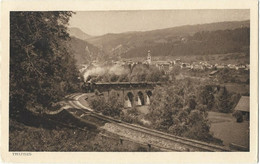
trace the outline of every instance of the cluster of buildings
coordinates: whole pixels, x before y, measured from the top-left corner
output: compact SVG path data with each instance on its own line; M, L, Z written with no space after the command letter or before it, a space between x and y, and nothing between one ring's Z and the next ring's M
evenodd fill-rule
M236 64L238 65L232 64L210 64L205 61L203 62L195 63L189 64L191 63L181 63L180 67L183 68L187 68L197 70L214 69L223 69L225 68L237 70L249 70L250 68L249 64Z
M164 70L167 74L167 72L172 70L174 66L178 66L182 69L199 70L207 70L205 69L212 70L217 70L227 68L237 70L249 70L250 68L249 64L236 64L238 65L232 64L211 64L206 61L197 62L187 63L181 61L181 59L176 59L171 61L167 60L161 61L156 60L152 60L152 58L150 50L149 49L148 54L146 60L142 61L137 61L127 60L121 61L123 60L117 61L112 61L112 64L115 64L123 66L129 65L132 66L137 64L150 65L156 66L160 70Z

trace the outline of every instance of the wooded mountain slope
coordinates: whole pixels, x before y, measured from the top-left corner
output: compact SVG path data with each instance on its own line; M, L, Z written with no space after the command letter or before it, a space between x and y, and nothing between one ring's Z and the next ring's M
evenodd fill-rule
M106 57L104 52L100 49L85 41L74 37L71 37L71 39L69 42L69 46L71 46L72 50L72 54L73 54L77 62L77 64L85 64L90 62L94 60L100 59L105 59Z
M115 59L119 57L127 58L136 57L143 57L147 55L147 51L150 50L153 56L171 56L188 55L221 54L237 52L249 53L250 21L245 21L221 22L207 24L193 25L189 25L143 32L129 32L117 34L108 34L96 37L92 37L79 29L70 29L71 43L74 54L78 64L87 63L97 59L100 60Z
M192 55L200 55L219 54L232 53L237 52L241 52L249 54L250 36L250 28L240 28L232 30L221 30L209 32L210 31L205 31L199 32L190 37L185 38L172 42L165 43L151 44L146 46L142 46L129 50L121 56L128 58L135 57L146 56L148 50L151 50L153 56L169 56Z
M184 37L188 37L193 35L198 32L203 31L210 31L225 30L227 29L232 30L237 28L246 27L250 27L250 21L249 20L245 21L222 22L205 24L193 25L188 25L170 28L141 32L131 32L116 34L108 34L100 36L88 38L87 41L92 44L100 48L108 54L119 55L123 52L126 52L137 47L141 47L158 44L169 43L173 42L178 41Z

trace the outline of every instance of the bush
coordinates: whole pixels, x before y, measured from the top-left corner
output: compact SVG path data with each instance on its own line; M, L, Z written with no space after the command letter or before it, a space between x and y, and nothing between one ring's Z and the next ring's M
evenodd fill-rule
M134 107L135 108L128 109L127 112L128 115L137 116L139 115L139 111Z
M227 91L226 87L222 88L221 88L216 97L216 106L218 111L224 113L230 113L232 110L233 105L231 99L231 94Z
M120 98L118 93L117 92L112 90L113 91L110 91L109 95L106 99L103 95L98 95L98 94L91 98L90 99L90 106L94 109L99 112L102 112L102 114L114 117L119 117L123 107L123 104Z
M139 125L143 125L145 124L141 121L139 117L138 117L140 113L139 112L136 108L130 108L132 109L128 109L126 112L122 112L120 116L121 120L126 121L124 122L139 124Z
M237 120L237 122L243 122L243 115L241 111L237 111L237 110L232 114Z
M136 118L132 116L127 114L128 113L124 113L122 112L120 116L121 120L131 124L132 123L137 122L135 120Z

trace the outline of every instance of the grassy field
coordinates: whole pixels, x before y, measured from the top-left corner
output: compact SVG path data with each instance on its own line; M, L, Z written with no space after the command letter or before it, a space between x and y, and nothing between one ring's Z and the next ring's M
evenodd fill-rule
M225 84L224 84L226 88L228 91L229 92L238 93L243 95L247 95L249 92L249 85L245 84L228 83L227 83Z
M215 112L209 112L209 119L211 122L211 126L210 131L215 135L213 136L222 140L224 145L227 146L232 143L243 146L249 148L249 122L247 121L245 121L241 123L237 123L235 118L230 114L219 113Z
M181 59L182 62L192 63L193 62L197 62L206 61L211 64L217 64L215 63L222 64L248 64L249 62L249 56L243 53L229 53L225 54L218 54L200 55L195 55L181 56L175 55L177 56L152 56L152 60L154 61L161 60L167 60L171 61L172 60ZM131 60L136 62L141 61L141 62L145 60L146 60L146 56L144 57L140 57L130 58L127 60Z
M85 124L82 122L76 120L68 119L69 117L60 118L59 122L63 119L63 123L72 125L70 126L64 126L61 124L56 123L43 118L44 117L37 117L32 115L28 115L30 119L26 119L25 121L18 119L19 121L14 119L10 119L9 124L9 151L52 151L65 152L69 151L100 152L123 152L154 151L159 151L153 148L149 150L147 145L138 144L128 140L124 140L122 144L120 141L120 137L117 135L109 133L100 129L98 126L103 126L103 125L95 123L91 125Z
M249 56L243 53L229 53L227 54L215 54L207 55L189 56L185 56L181 57L181 61L182 60L186 62L195 62L206 61L211 64L244 64L248 64L249 62Z

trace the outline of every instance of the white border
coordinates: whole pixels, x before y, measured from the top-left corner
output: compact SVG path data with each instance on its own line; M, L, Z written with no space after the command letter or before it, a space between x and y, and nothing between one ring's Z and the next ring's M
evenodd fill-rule
M227 163L231 162L240 163L255 163L257 159L257 155L258 119L258 104L257 100L258 82L257 78L258 58L258 4L256 0L191 0L177 0L173 1L165 0L131 0L126 1L118 0L109 0L81 1L77 0L73 1L66 0L44 1L41 0L37 1L2 1L2 7L1 20L2 26L1 30L2 54L2 67L1 71L2 77L1 83L2 89L1 94L2 98L1 115L1 153L2 159L6 162L69 162L108 163L174 163L172 162L181 163L201 162L206 163ZM32 11L36 10L41 11L59 10L82 11L127 10L164 10L177 9L250 9L250 32L251 36L250 41L250 106L250 152L229 152L221 153L197 152L181 153L177 152L169 153L162 152L146 153L145 152L139 153L124 152L116 153L106 152L108 153L92 152L88 153L78 152L68 152L64 153L58 152L32 152L32 156L13 156L11 152L8 152L8 130L9 124L8 120L9 76L9 11L19 10L20 11Z

